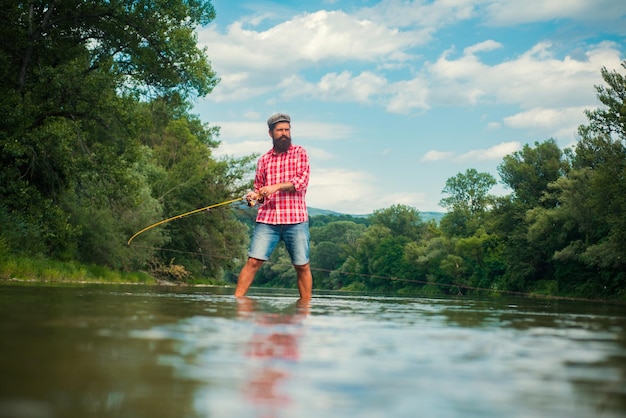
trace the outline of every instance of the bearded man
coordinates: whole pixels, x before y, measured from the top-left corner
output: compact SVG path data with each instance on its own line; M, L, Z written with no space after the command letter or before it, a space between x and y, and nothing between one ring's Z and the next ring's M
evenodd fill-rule
M310 300L312 292L312 276L309 263L310 240L307 208L305 198L310 172L308 155L304 148L291 143L291 130L290 115L279 113L271 116L267 122L270 136L273 141L273 148L259 158L255 175L254 189L245 196L250 205L259 203L256 223L250 245L247 262L240 272L235 293L235 297L244 297L253 281L255 274L272 253L280 241L284 242L297 275L297 283L301 302Z

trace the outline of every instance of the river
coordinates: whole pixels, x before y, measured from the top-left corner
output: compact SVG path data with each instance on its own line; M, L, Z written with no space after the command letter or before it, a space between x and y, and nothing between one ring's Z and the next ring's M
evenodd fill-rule
M37 285L9 284L0 282L0 417L22 418L149 417L297 417L301 418L360 417L498 417L626 417L626 306L604 303L522 298L429 298L318 292L308 305L298 305L296 292L253 289L248 299L235 300L230 289L215 287L161 287L122 285Z

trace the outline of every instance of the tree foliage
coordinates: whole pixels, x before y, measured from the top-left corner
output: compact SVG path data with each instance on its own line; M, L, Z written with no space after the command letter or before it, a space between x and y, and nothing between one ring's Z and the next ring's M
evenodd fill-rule
M464 173L458 175L447 180L443 192L450 196L441 200L439 205L450 210L460 209L467 211L472 214L477 214L486 210L492 201L493 197L489 195L489 191L496 183L495 177L487 173L480 173L473 169L469 169Z
M216 16L210 0L175 0L166 2L150 0L97 1L59 0L48 2L4 2L0 30L5 41L0 48L0 167L1 233L10 251L104 265L121 269L144 268L151 259L170 267L174 258L182 259L193 274L217 275L240 259L247 240L247 229L226 209L147 232L130 248L125 243L134 232L160 219L238 196L248 185L243 179L251 171L250 158L216 160L212 155L219 131L204 124L189 112L191 99L209 94L219 80L208 62L207 51L198 48L195 28L208 23ZM175 258L169 251L175 249L182 252ZM215 254L210 260L197 254Z

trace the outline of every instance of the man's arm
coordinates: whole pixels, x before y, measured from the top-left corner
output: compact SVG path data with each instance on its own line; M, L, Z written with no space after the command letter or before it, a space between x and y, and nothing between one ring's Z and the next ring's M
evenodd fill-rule
M291 182L285 182L272 185L262 187L258 191L259 196L264 197L272 194L278 191L282 191L291 192L296 190L294 184Z

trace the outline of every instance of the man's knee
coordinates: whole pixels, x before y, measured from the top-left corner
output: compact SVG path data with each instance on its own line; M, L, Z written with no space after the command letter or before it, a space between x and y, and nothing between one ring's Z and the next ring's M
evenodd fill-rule
M249 267L255 270L256 270L260 268L264 262L264 260L256 259L258 258L249 257L247 261L248 268Z
M300 273L305 273L310 271L310 265L308 262L307 264L301 265L294 265L295 270Z

